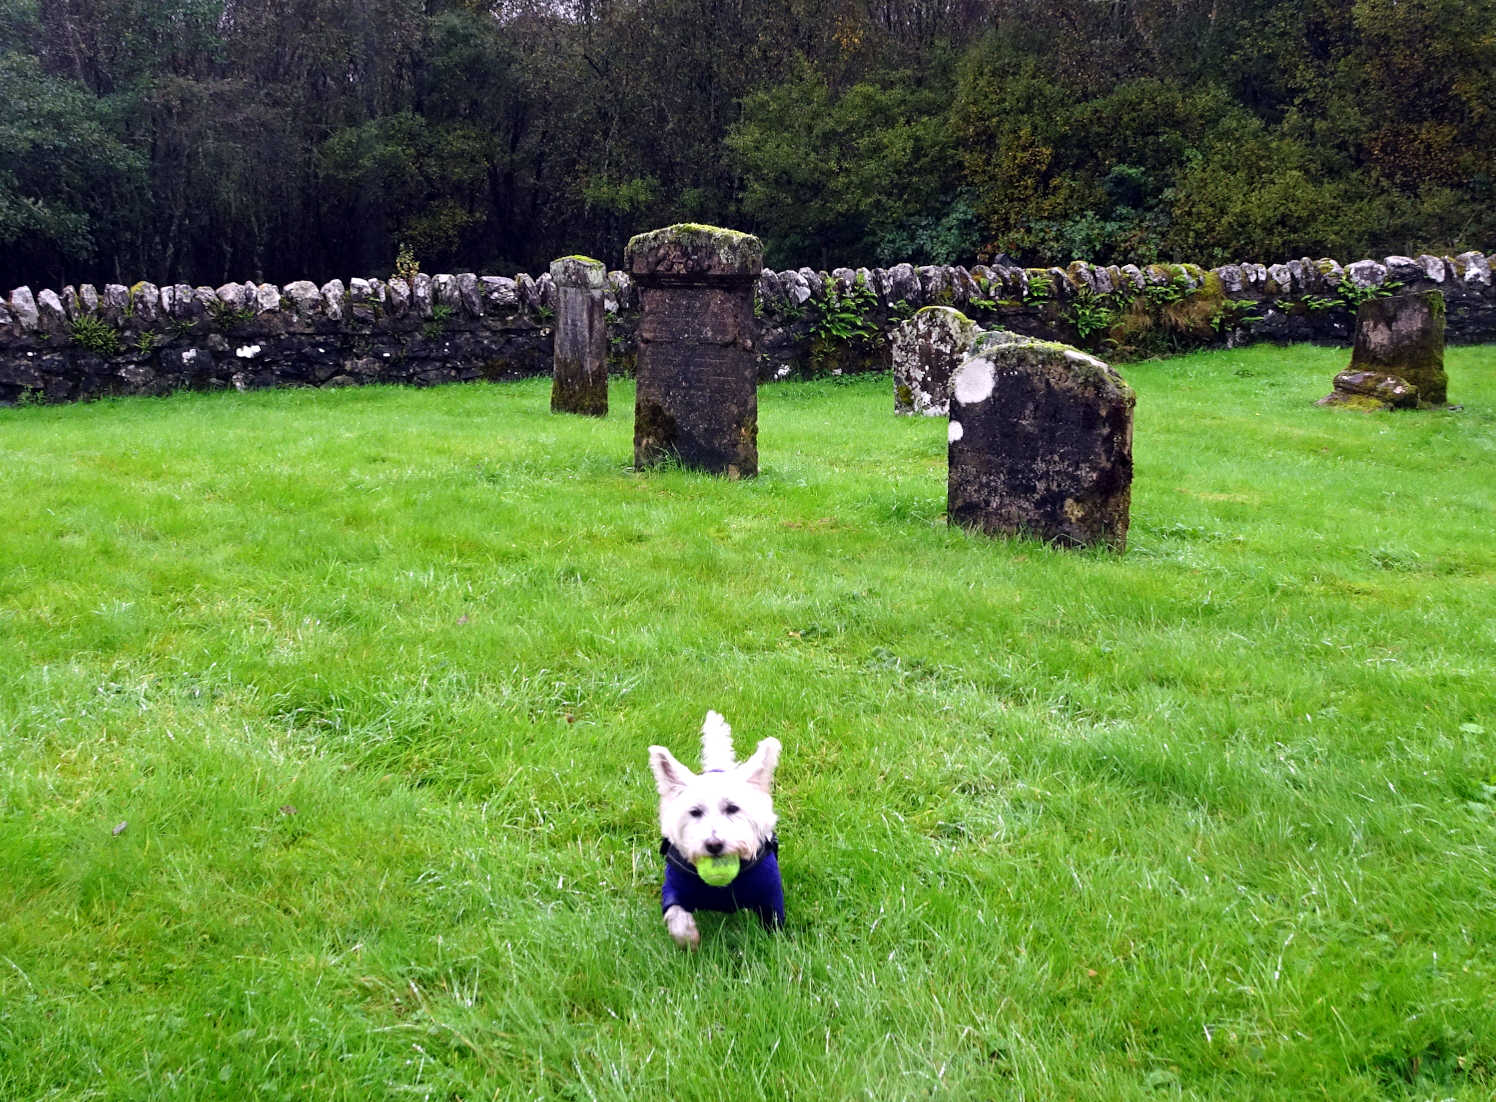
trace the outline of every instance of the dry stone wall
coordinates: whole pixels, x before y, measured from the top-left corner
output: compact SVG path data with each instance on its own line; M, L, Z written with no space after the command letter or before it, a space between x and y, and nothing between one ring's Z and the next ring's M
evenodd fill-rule
M329 386L376 382L418 385L551 374L556 291L551 276L418 275L411 279L358 279L286 284L231 283L217 288L150 284L66 287L58 291L16 287L0 301L0 405L25 400L67 401L116 394L159 394L181 389ZM1116 334L1142 306L1155 306L1177 324L1174 346L1301 340L1350 345L1359 302L1382 293L1440 290L1447 304L1446 337L1452 344L1496 340L1495 257L1471 251L1455 257L1395 256L1346 264L1305 258L1272 265L1242 263L1206 270L1193 265L1095 266L1081 262L1045 269L995 266L763 271L754 284L759 379L889 369L891 331L924 306L954 306L980 325L1125 356ZM634 372L639 311L637 289L626 272L610 272L605 290L610 372Z
M333 386L382 381L422 385L479 379L511 379L552 372L551 322L556 290L548 275L538 279L418 274L412 281L352 278L349 283L227 284L219 288L152 285L64 288L62 292L15 289L0 307L0 403L34 398L63 401L117 394L161 394L180 389L251 388L278 386Z

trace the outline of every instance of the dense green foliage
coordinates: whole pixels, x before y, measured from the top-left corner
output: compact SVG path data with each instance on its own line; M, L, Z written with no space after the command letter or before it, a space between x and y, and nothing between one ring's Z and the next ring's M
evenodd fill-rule
M1315 408L1345 351L1262 347L1139 363L1133 518L1127 554L1075 553L946 527L944 419L894 417L888 376L766 386L760 394L762 476L750 483L630 468L632 418L554 418L545 379L502 385L202 394L0 410L7 456L0 503L0 1099L310 1099L1174 1099L1488 1102L1496 1088L1496 543L1496 347L1449 349L1453 411L1367 416ZM778 796L790 925L769 937L739 916L706 922L699 956L677 951L660 922L655 796L644 749L658 741L689 758L706 707L729 716L742 750L769 733L784 741ZM631 384L614 379L612 409L630 409Z
M310 0L294 5L258 0L0 0L0 283L321 278L388 271L402 242L427 269L540 270L552 257L579 249L616 263L630 233L682 219L740 226L763 235L775 265L974 260L1001 251L1028 262L1265 259L1491 246L1496 224L1496 6L1487 0L812 0Z

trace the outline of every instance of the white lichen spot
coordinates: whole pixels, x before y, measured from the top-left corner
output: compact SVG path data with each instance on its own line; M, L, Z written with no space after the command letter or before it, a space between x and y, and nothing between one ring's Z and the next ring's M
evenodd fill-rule
M963 428L960 422L953 420L948 424L948 442L953 443L962 439L964 432Z
M1082 363L1095 368L1105 368L1106 366L1103 362L1096 358L1078 350L1071 349L1066 351L1064 354L1067 359L1073 362Z
M952 393L956 400L963 405L974 404L986 400L992 393L995 383L993 364L979 356L964 361L952 378Z
M238 358L250 359L259 354L262 350L261 346L256 344L237 347L235 354Z

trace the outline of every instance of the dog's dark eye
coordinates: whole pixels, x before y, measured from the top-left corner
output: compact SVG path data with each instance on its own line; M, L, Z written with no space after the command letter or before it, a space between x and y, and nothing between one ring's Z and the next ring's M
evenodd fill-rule
M704 814L704 808L699 806L693 808L689 811L689 815L694 818L701 818Z
M722 810L724 814L730 816L738 813L740 809L736 804L729 802L723 804Z

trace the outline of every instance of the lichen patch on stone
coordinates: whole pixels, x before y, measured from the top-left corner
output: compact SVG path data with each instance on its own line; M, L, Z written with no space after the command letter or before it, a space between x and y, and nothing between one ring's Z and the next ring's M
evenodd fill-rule
M1064 353L1066 359L1072 362L1083 364L1095 368L1104 368L1107 366L1101 361L1090 355L1078 350L1070 349Z
M995 381L992 362L980 357L975 357L965 361L958 369L952 380L952 394L960 404L973 404L986 400L992 393Z

